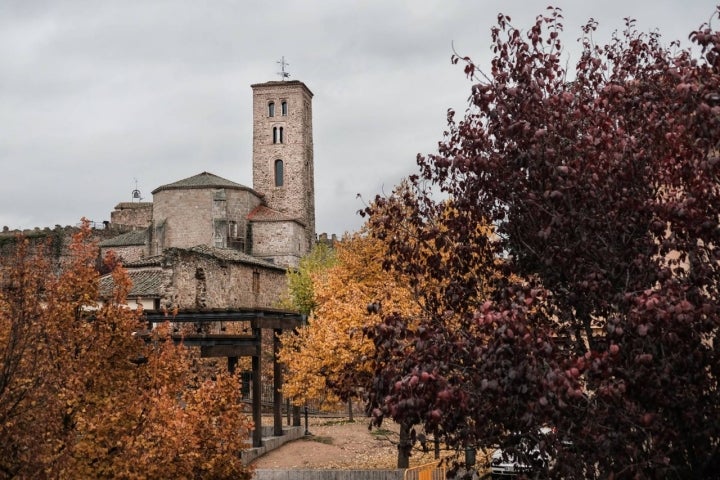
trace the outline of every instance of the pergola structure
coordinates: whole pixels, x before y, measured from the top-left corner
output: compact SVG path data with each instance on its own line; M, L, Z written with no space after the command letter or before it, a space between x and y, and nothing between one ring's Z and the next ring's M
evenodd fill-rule
M282 436L282 375L281 366L277 360L279 345L278 335L284 330L292 330L306 323L306 317L296 312L271 309L211 309L193 310L185 309L171 315L166 312L149 310L143 313L151 329L153 324L168 321L175 323L207 324L211 322L250 322L249 334L197 333L180 335L174 334L173 340L189 347L201 347L201 357L227 357L229 372L234 373L239 357L252 356L252 413L254 425L252 442L254 447L262 447L262 424L261 405L262 386L261 377L262 329L273 329L273 398L274 436Z

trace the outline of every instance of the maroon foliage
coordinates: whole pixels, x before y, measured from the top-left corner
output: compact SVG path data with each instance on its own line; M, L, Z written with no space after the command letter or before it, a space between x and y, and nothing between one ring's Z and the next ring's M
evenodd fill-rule
M594 20L583 27L583 52L573 72L565 71L560 40L562 15L551 8L526 33L516 30L502 14L492 33L494 57L490 72L483 72L468 58L453 57L473 80L471 106L461 122L449 111L449 127L436 155L418 156L419 174L410 178L410 186L389 198L378 198L368 212L373 233L389 242L391 255L385 265L431 283L415 282L427 315L418 319L404 319L385 311L385 322L372 332L380 361L370 401L377 419L387 416L406 423L421 424L455 447L511 444L517 431L531 436L542 425L554 425L565 441L552 437L537 441L558 460L545 465L548 474L575 477L653 478L658 477L705 478L720 469L720 400L717 394L720 273L720 181L720 34L706 25L689 35L697 50L661 45L659 35L638 33L628 18L625 30L604 47L593 44ZM493 237L477 225L494 225Z

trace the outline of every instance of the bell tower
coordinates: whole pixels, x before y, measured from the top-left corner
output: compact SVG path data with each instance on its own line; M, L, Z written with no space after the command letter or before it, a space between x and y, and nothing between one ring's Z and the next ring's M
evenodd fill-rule
M312 111L312 100L313 94L304 83L296 80L282 80L251 85L253 92L253 189L263 195L267 206L302 224L305 229L308 249L315 241L315 216Z

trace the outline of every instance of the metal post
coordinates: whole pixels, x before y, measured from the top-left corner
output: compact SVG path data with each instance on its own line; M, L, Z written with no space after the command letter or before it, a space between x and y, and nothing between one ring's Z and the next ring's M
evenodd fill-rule
M293 417L292 421L292 425L295 426L300 427L301 425L301 410L299 406L293 405L292 408L292 415Z
M474 466L476 462L476 451L474 447L468 446L465 449L465 464L468 469Z

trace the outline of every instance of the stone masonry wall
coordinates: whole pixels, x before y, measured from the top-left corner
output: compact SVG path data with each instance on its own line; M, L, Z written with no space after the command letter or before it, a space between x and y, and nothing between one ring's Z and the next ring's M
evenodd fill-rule
M298 267L300 258L310 249L307 244L306 231L299 223L290 221L284 222L253 222L253 236L252 255L271 261L278 265L294 267Z
M238 226L239 233L245 230L247 214L260 203L260 199L249 191L239 189L189 188L158 191L154 196L153 223L155 227L153 242L161 242L156 246L162 249L175 247L186 248L198 245L219 246L227 246L222 243L216 245L216 232L222 242L227 236L227 230L218 231L217 226L235 222ZM162 236L156 232L162 225ZM159 253L155 247L151 254Z
M115 206L115 208L111 213L111 224L113 228L120 227L127 227L135 229L146 228L152 221L153 206L152 202L122 202Z
M177 250L171 259L173 266L172 288L166 292L175 297L163 299L163 304L168 304L168 300L175 306L182 308L275 308L286 288L285 272L280 269L273 269L232 262L224 262L211 257Z
M51 266L56 272L68 265L72 259L72 253L69 248L72 242L72 236L79 231L79 227L69 226L62 227L57 224L52 230L48 227L42 229L38 228L23 231L10 229L6 227L0 233L0 257L6 259L14 254L19 236L28 240L32 245L43 248L49 257ZM99 242L116 236L117 232L106 229L92 229L92 241ZM100 257L98 257L98 266L100 266Z
M201 244L212 245L212 215L213 199L212 190L196 189L188 189L186 190L166 190L158 192L154 195L153 220L153 226L163 225L163 243L157 246L161 249L176 247L189 247ZM161 252L153 251L153 255ZM153 240L157 240L157 235L155 235Z

